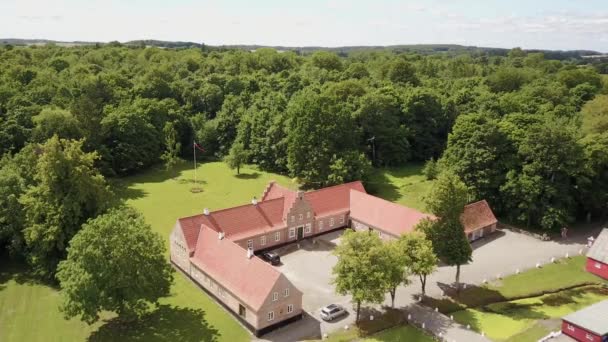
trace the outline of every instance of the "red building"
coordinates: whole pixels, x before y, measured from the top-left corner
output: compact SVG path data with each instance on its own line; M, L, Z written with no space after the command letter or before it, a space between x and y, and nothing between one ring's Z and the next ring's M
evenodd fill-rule
M608 341L608 300L604 300L579 311L563 317L562 328L562 332L578 341L595 342L604 342Z
M603 278L608 280L608 228L605 228L599 235L595 240L587 255L586 270Z

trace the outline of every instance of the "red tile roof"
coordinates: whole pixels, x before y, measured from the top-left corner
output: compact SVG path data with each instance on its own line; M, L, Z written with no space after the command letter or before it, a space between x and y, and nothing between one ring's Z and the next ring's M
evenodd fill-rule
M260 202L256 205L250 204L214 211L207 215L202 214L178 219L190 251L194 251L199 228L203 225L216 231L225 233L225 237L235 240L239 240L286 227L285 216L297 197L297 192L291 190L272 182L266 189ZM349 192L353 189L364 193L365 189L360 181L356 181L304 193L304 198L310 202L316 215L322 216L340 212L347 212L350 208L350 201Z
M209 275L218 283L256 311L260 309L281 274L274 268L257 257L247 258L247 251L227 238L220 240L217 232L204 227L199 234L195 254L191 259L194 264Z
M466 233L468 233L493 224L497 223L497 220L492 211L489 205L486 200L482 200L477 202L469 204L464 207L464 211L460 218L461 222L463 225Z
M346 212L350 210L350 193L352 189L362 193L366 192L361 181L356 181L354 182L328 187L313 191L307 192L304 195L305 199L309 201L313 208L315 215L320 216L328 215L333 213Z
M374 196L354 190L350 190L350 217L366 224L382 230L394 236L399 236L405 233L412 232L417 224L424 218L434 218L434 216L429 214L425 214L414 209L399 205Z

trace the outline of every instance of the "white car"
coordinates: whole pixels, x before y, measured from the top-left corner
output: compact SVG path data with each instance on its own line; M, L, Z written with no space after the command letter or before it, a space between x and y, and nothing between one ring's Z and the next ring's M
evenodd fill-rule
M347 314L347 312L345 308L339 305L335 304L331 304L321 309L321 313L320 315L321 319L325 320L326 321L330 321L336 318Z

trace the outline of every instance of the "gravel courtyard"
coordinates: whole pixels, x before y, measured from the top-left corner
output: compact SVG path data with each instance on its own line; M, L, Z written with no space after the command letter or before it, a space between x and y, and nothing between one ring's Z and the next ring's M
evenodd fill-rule
M303 292L303 307L308 315L301 321L264 336L263 340L276 341L291 341L331 332L353 324L355 316L349 296L337 295L331 282L332 276L331 270L338 259L332 254L333 244L339 243L342 230L316 238L318 242L304 241L299 248L292 246L278 251L281 256L283 264L277 267L282 272ZM582 249L586 252L585 245L586 235L581 235L558 241L542 241L526 235L508 230L500 230L496 233L473 243L473 262L461 268L461 281L470 284L480 284L484 279L493 280L499 273L503 276L515 273L516 269L524 270L534 267L537 262L546 263L553 257L557 258L562 257L567 253L574 255ZM455 267L441 266L427 281L427 294L431 296L439 296L443 293L439 285L451 284L455 276ZM395 307L405 307L415 302L413 297L421 291L418 279L412 279L412 284L398 289L395 303ZM319 308L332 303L342 304L349 312L348 316L332 322L323 322L319 317ZM384 305L390 305L390 296L387 295Z

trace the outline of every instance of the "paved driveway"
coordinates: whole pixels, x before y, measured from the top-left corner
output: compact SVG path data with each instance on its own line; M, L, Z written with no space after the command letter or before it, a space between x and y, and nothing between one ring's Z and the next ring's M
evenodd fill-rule
M337 260L331 253L333 243L339 243L340 231L323 237L314 244L309 241L302 243L298 250L295 245L280 251L283 265L277 267L303 292L303 308L308 314L303 320L264 336L263 340L276 341L293 341L321 335L353 324L354 316L349 296L342 296L335 294L334 287L331 283L331 270ZM493 280L499 273L503 276L515 273L516 269L523 270L534 267L537 262L548 263L552 257L561 258L567 253L574 255L584 248L585 237L581 236L559 241L541 241L529 236L507 230L500 230L495 234L474 242L473 263L461 267L461 281L470 284L480 284L484 279ZM443 291L440 287L453 282L455 275L455 267L442 266L427 280L427 294L431 296L440 296ZM418 279L412 278L412 284L406 287L400 287L396 293L395 307L407 308L415 302L415 296L421 291ZM349 310L350 314L341 320L328 323L319 319L319 308L331 303L341 304ZM390 296L387 295L384 305L390 305Z

